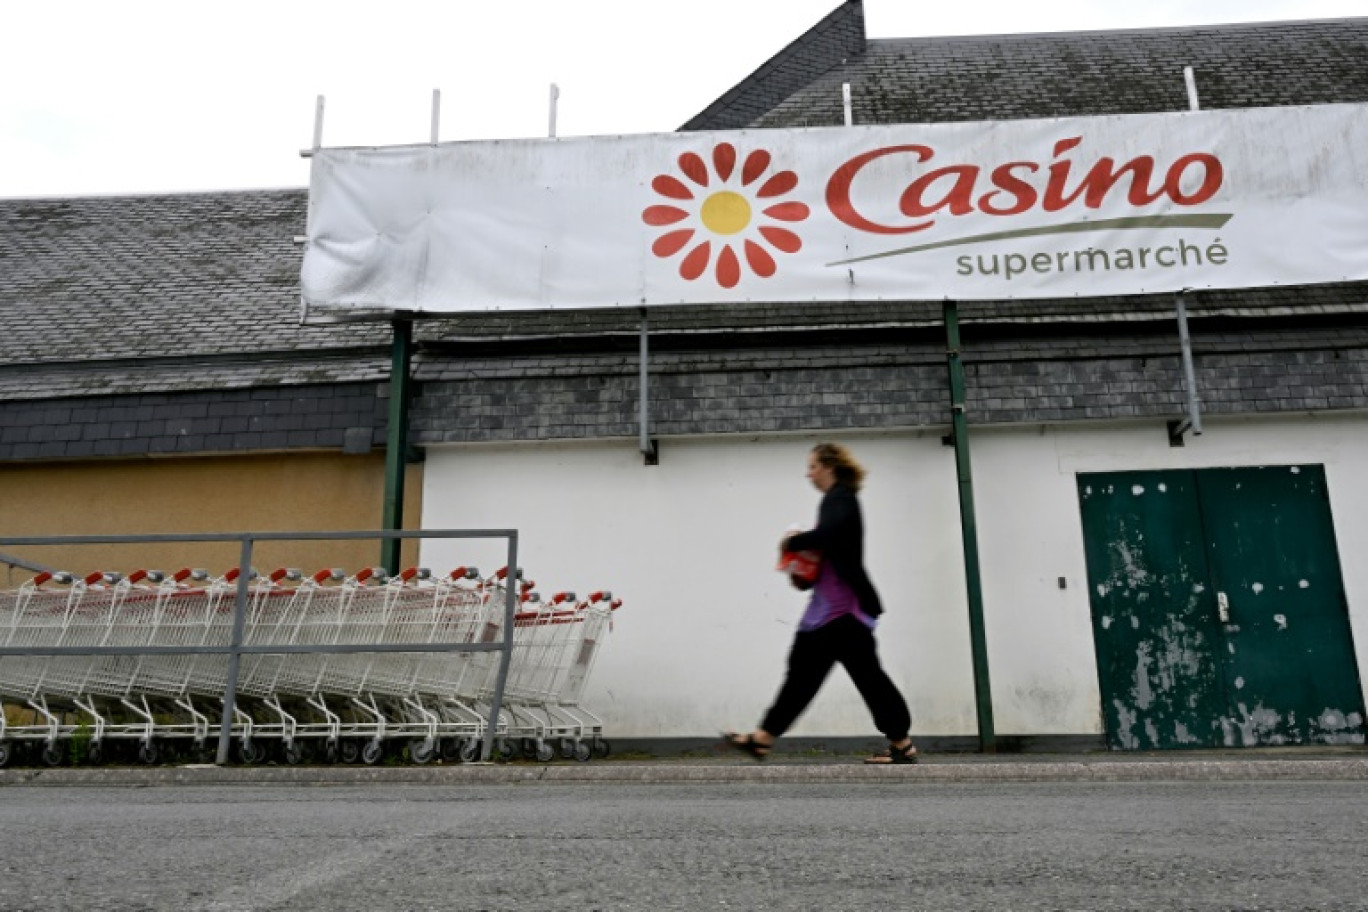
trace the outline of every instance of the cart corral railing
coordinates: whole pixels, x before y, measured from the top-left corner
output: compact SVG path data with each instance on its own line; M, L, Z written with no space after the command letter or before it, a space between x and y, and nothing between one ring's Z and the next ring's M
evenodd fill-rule
M0 538L0 549L28 546L109 545L154 545L160 543L240 543L230 643L223 645L167 646L0 646L0 661L8 657L171 656L228 656L228 665L216 759L221 766L229 761L242 657L259 655L499 652L500 656L489 706L486 736L482 739L480 759L488 762L500 718L513 650L515 616L519 602L517 562L518 531L514 530L402 530L334 532L256 532L106 536L73 536ZM501 638L478 642L385 642L330 644L243 643L253 579L251 570L255 544L261 542L371 540L406 540L410 539L502 539L506 541L505 567L508 571ZM14 565L28 566L15 558Z

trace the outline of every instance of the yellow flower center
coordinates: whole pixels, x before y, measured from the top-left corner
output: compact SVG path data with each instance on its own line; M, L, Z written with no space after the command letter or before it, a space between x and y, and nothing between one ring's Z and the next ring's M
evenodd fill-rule
M714 233L725 235L735 234L745 229L751 219L751 206L747 199L739 194L729 191L722 191L713 194L706 199L701 208L701 218L705 226Z

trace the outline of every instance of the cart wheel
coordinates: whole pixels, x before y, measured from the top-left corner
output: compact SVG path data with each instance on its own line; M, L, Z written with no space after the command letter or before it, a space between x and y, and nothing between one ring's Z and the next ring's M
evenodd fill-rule
M461 759L461 743L455 739L441 739L439 750L442 759L448 761L456 761Z
M535 749L535 758L538 762L545 763L549 762L555 757L556 751L552 746L543 742L537 742Z
M298 765L304 760L304 748L302 744L293 740L285 746L283 754L285 760L288 765Z
M324 762L331 765L339 762L341 753L338 743L334 740L329 740L325 745L323 752L323 758Z
M356 763L360 759L361 751L361 745L354 741L349 741L342 742L339 749L340 753L340 758L343 763L352 764Z
M521 748L523 757L527 759L532 759L537 758L540 752L540 743L537 739L526 738L521 741Z
M85 760L88 765L97 766L103 762L104 756L104 750L102 744L97 741L91 741L87 747Z
M504 761L509 761L513 759L517 756L517 748L512 744L506 740L501 740L496 745L497 756Z
M605 739L599 738L595 738L593 744L593 751L595 756L601 759L608 757L610 753L610 743Z
M64 746L59 742L53 741L47 743L44 747L41 756L42 763L49 767L55 767L60 766L63 761L65 754Z
M478 739L470 738L461 743L459 750L459 759L463 762L467 763L476 761L480 757L481 749L481 743Z
M410 743L409 750L410 758L415 764L422 765L427 763L437 755L437 744L431 739L416 739Z
M243 741L239 748L239 755L242 763L249 765L257 763L264 759L265 751L264 747L258 745L251 741Z
M563 759L572 759L575 755L579 742L570 738L562 738L559 743L560 755Z
M11 744L7 742L0 742L0 769L8 764L12 756L12 751Z
M139 748L138 755L139 761L146 765L152 765L157 762L159 752L156 743L151 741L146 741L141 744Z
M574 759L579 762L588 762L591 758L593 754L593 749L590 744L583 742L577 742L574 746Z
M379 762L383 754L383 746L381 742L377 740L373 740L366 743L361 751L361 761L366 765L374 765Z

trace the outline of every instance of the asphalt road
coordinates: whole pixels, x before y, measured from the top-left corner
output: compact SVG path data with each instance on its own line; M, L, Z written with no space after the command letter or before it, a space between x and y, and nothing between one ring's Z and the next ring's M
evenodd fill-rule
M0 910L318 910L555 909L1088 910L1368 910L1368 790L1362 782L1251 782L1234 783L722 783L666 785L547 784L462 786L93 788L89 787L13 787L0 790Z

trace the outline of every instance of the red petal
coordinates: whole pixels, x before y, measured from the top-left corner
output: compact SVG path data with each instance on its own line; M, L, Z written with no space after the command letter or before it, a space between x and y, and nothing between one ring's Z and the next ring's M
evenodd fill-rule
M661 195L672 199L687 200L693 198L693 193L683 183L673 176L665 175L658 175L652 182L652 187Z
M807 218L811 212L806 204L799 202L786 202L769 207L763 211L765 215L784 221L801 221Z
M646 224L656 226L670 225L682 220L688 216L687 211L671 206L658 205L649 207L642 214L643 220Z
M748 185L758 178L769 166L772 156L766 151L762 149L752 152L747 158L743 168L743 185Z
M738 259L732 247L728 245L723 247L717 264L716 275L719 283L722 287L730 289L736 286L740 277L740 268Z
M745 247L746 258L753 272L758 276L765 278L771 277L776 272L776 264L773 258L761 246L750 240L745 240Z
M801 237L786 229L774 226L760 226L759 230L763 237L779 250L788 253L795 253L801 249L802 244Z
M782 171L770 178L756 194L760 197L778 196L793 189L798 185L798 176L792 171Z
M680 275L685 279L691 281L701 276L708 264L710 257L710 243L705 241L693 249L680 264Z
M679 165L684 174L697 184L703 187L708 186L708 174L706 165L700 156L692 152L685 152L679 156Z
M714 150L713 156L715 170L720 180L724 182L730 178L736 162L736 149L729 143L721 143Z
M693 229L680 229L661 235L652 246L653 253L658 257L665 258L672 256L685 246L695 233Z

